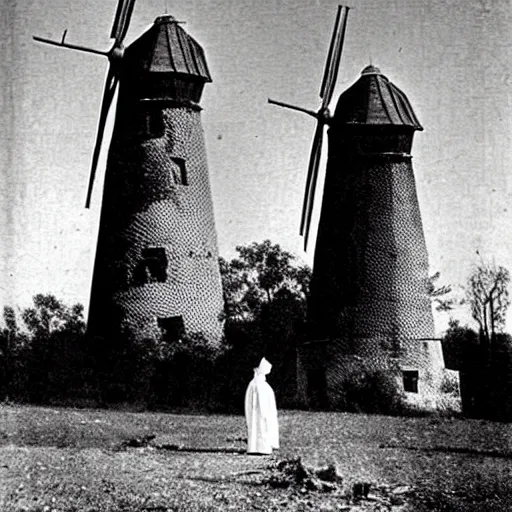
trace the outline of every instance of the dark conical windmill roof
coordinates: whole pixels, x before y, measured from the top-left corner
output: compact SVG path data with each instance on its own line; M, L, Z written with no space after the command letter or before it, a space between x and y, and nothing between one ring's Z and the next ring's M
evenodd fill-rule
M405 94L386 78L377 67L370 65L364 68L358 81L353 84L349 89L342 93L338 101L334 116L335 122L343 124L408 126L418 130L423 130Z
M203 49L180 25L171 15L157 17L152 26L126 49L125 56L130 63L130 69L152 73L170 73L192 75L202 79L206 82L212 82L206 61Z

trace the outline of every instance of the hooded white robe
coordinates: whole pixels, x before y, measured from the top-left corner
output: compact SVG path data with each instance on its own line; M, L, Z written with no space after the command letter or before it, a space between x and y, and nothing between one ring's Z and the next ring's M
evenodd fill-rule
M279 448L279 439L277 410L274 392L266 380L265 376L270 372L272 365L263 357L258 368L254 369L254 377L248 386L245 397L245 414L248 430L247 453L271 454L273 448Z

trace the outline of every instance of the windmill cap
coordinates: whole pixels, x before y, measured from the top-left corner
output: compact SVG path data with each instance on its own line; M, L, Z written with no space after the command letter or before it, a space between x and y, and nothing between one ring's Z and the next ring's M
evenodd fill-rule
M145 72L158 74L167 73L185 75L204 82L212 82L203 49L182 27L179 22L171 15L158 16L153 25L127 48L125 52L125 60L130 59L131 65L130 69L135 73Z
M382 75L380 68L371 64L367 66L362 70L361 75Z
M166 14L167 15L161 15L156 18L154 22L154 24L158 24L167 23L177 22L176 18L174 18L174 16Z
M406 95L383 75L379 68L373 65L368 65L362 70L361 75L355 83L340 95L334 115L334 122L338 124L361 125L377 125L382 126L409 127L419 131L423 129L414 112Z

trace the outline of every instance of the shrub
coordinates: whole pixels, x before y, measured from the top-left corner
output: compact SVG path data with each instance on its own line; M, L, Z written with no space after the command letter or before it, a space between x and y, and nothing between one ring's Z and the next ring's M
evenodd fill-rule
M459 382L459 378L457 374L450 372L445 372L441 384L441 392L458 396L460 395Z
M150 386L150 395L147 400L150 407L184 407L200 409L212 409L217 403L219 361L227 349L214 346L200 333L194 333L185 337L181 341L163 346L160 355L156 360Z
M403 392L399 387L396 379L390 371L379 369L374 369L365 366L355 369L355 368L345 374L344 379L342 383L337 390L337 397L332 405L335 409L349 412L383 414L401 414L405 409L405 398Z

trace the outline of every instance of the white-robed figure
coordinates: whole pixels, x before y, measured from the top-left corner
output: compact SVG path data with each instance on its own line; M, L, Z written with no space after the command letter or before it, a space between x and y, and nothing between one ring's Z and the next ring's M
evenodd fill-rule
M245 397L245 415L248 429L247 450L248 453L262 454L271 454L273 449L279 448L279 437L277 411L276 402L274 392L271 387L266 381L266 375L270 372L272 365L263 357L258 367L254 369L254 377L248 386Z

